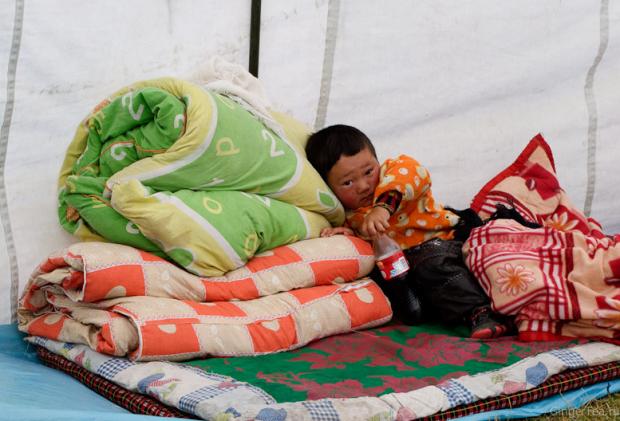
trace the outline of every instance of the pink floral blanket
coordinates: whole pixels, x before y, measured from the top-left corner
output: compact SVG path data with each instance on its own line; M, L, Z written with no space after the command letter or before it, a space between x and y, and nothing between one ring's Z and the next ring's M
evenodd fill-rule
M491 299L493 308L500 313L515 316L520 340L550 340L562 337L587 337L617 341L620 336L620 236L603 235L601 226L592 218L587 217L572 204L557 179L552 153L542 136L538 135L530 141L516 161L485 185L472 201L472 207L484 220L493 213L498 203L514 208L527 220L542 225L537 229L527 228L512 220L494 220L474 230L463 248L467 264Z

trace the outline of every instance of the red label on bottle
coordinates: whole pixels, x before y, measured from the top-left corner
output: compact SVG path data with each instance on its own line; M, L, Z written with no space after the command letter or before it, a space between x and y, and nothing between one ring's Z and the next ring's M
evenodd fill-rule
M388 281L402 274L406 273L409 269L409 265L401 249L391 254L380 258L377 261L377 265L384 279Z

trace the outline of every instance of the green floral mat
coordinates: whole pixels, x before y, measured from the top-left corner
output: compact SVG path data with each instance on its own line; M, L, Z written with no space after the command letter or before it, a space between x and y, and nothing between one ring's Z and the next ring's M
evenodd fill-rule
M466 328L448 328L437 325L406 326L394 323L377 328L329 337L311 343L304 347L293 351L250 357L211 358L186 362L203 370L231 376L235 379L253 384L270 394L279 402L287 402L326 398L346 398L364 396L376 396L393 392L404 392L439 383L448 379L497 369L515 363L524 358L538 353L586 342L581 340L542 342L522 342L511 336L485 341L470 339Z

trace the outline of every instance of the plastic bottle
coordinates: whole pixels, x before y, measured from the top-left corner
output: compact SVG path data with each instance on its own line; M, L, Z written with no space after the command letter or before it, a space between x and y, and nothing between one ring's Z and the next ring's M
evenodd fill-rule
M410 267L408 262L404 254L399 245L395 241L385 234L381 234L373 239L373 249L376 260L376 264L385 282L380 284L383 290L392 304L395 317L401 320L404 324L411 325L415 325L421 323L423 316L421 303L412 285L407 278Z
M386 234L379 234L373 241L373 249L377 266L379 269L383 278L387 281L394 281L398 279L405 278L407 273L409 270L409 265L399 245Z

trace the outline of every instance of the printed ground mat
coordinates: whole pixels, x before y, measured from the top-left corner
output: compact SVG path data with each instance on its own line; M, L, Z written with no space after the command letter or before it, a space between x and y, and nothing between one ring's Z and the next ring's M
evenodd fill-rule
M47 364L70 374L98 393L134 413L154 415L228 420L243 419L261 419L280 420L298 419L319 420L328 412L331 419L369 419L377 415L382 419L446 419L497 409L515 407L560 393L620 376L620 347L609 344L579 340L527 343L508 337L487 341L467 339L465 329L448 329L433 325L410 327L393 324L378 328L325 338L298 350L254 357L214 358L178 363L138 363L99 354L81 345L65 344L41 338L30 340L38 345L39 357ZM186 373L201 379L199 383L186 379Z
M185 363L206 370L230 376L238 380L250 383L263 389L279 402L290 402L328 398L350 398L362 396L376 396L393 392L405 392L465 375L472 375L505 367L534 354L587 342L576 340L545 342L520 342L513 336L487 341L469 339L465 328L450 329L436 325L410 326L391 324L383 327L325 338L293 351L249 357L214 358L189 361Z
M57 369L68 374L89 388L110 401L131 412L136 414L165 417L190 418L194 419L196 418L175 408L164 405L154 398L138 393L130 391L96 374L92 373L75 363L40 346L36 346L37 356L46 366Z
M570 370L553 376L538 387L529 390L503 395L464 405L423 418L423 420L448 420L473 414L501 409L514 408L558 394L581 388L593 384L614 379L620 377L620 362L612 362L592 367ZM46 365L64 372L70 375L102 396L133 413L165 417L190 418L195 420L194 416L162 404L153 398L137 393L129 391L93 373L68 360L41 347L37 347L38 356Z

